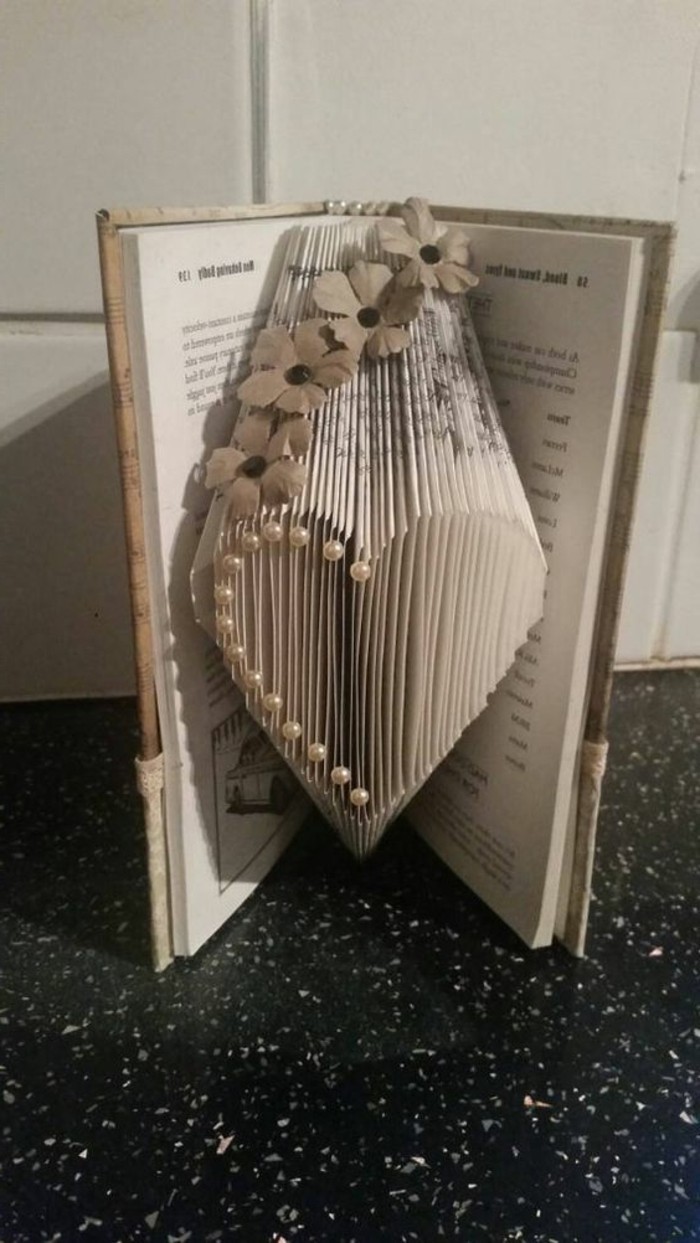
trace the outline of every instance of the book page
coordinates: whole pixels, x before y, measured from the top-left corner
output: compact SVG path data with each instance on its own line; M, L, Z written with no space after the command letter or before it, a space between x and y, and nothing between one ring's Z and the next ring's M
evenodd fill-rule
M203 466L213 449L228 442L234 420L234 391L246 373L246 360L259 328L266 324L286 244L284 236L295 222L284 218L123 230L122 234L127 315L139 439L158 704L166 772L165 793L175 953L193 953L239 905L278 858L308 810L282 760L259 733L214 644L195 621L190 592L189 573L212 498L203 485Z
M545 612L480 718L471 726L407 811L408 818L438 855L532 946L550 943L553 934L564 847L578 769L577 759L585 713L588 666L604 547L604 536L642 273L642 244L638 239L470 225L475 269L482 281L469 301L505 429L532 509L549 568Z

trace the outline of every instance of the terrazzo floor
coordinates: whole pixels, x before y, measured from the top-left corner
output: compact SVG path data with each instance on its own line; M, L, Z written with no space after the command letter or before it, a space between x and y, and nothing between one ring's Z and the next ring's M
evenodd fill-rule
M146 964L146 894L138 800L132 781L136 713L131 700L6 707L0 710L4 778L0 872L1 1243L245 1241L251 1243L477 1240L552 1243L700 1240L699 957L700 807L697 734L700 672L618 675L587 958L576 963L559 947L531 953L440 864L407 827L395 826L370 864L359 868L321 824L312 824L250 901L200 954L155 977Z

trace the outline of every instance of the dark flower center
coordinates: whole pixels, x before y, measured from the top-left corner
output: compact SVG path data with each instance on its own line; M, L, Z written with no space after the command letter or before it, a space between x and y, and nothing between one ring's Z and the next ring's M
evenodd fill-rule
M239 469L239 473L249 478L253 479L260 478L266 469L267 463L265 458L260 455L253 455L244 462Z
M296 386L303 385L311 379L312 373L311 368L303 364L299 363L294 365L286 371L284 376L285 380L289 385Z
M438 247L432 244L426 244L421 247L419 253L421 260L428 265L434 265L441 261L442 257Z
M363 306L357 313L357 319L360 325L365 329L371 329L375 327L379 324L381 317L379 312L375 307L367 306Z

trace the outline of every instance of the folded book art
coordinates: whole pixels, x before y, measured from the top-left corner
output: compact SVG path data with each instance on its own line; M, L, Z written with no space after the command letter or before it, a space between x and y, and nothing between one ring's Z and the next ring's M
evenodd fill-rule
M670 224L428 205L417 197L405 203L313 203L226 208L111 210L98 215L106 326L124 500L141 730L137 775L145 809L155 963L195 952L248 897L291 842L314 804L356 857L365 860L400 813L397 836L409 827L532 948L558 937L575 954L583 953L621 586L673 234Z
M414 197L402 208L403 219L372 223L354 217L292 229L268 325L260 331L251 353L252 372L237 389L242 404L231 446L214 450L205 481L220 494L209 523L215 524L214 604L203 616L254 716L323 813L357 857L365 857L482 709L542 612L546 565L529 506L503 431L464 293L479 282L470 270L468 238L463 228L436 225L426 201Z

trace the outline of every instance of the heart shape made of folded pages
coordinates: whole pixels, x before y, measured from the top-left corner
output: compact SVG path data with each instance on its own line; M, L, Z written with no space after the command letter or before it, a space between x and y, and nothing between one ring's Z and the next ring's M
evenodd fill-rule
M305 437L306 468L289 492L264 489L276 462L295 464L294 442L264 456L237 450L245 466L247 495L258 489L259 508L241 515L222 493L213 503L205 539L213 549L215 599L210 626L249 708L322 812L356 856L364 858L479 713L542 612L546 566L530 510L504 435L465 296L451 297L426 288L421 313L402 329L411 338L409 347L386 358L363 356L351 381L331 391L324 410L309 413L314 435ZM274 305L273 324L294 325L318 313L312 284L320 269L343 270L373 254L374 236L368 221L349 220L294 229ZM242 410L239 430L252 415Z

